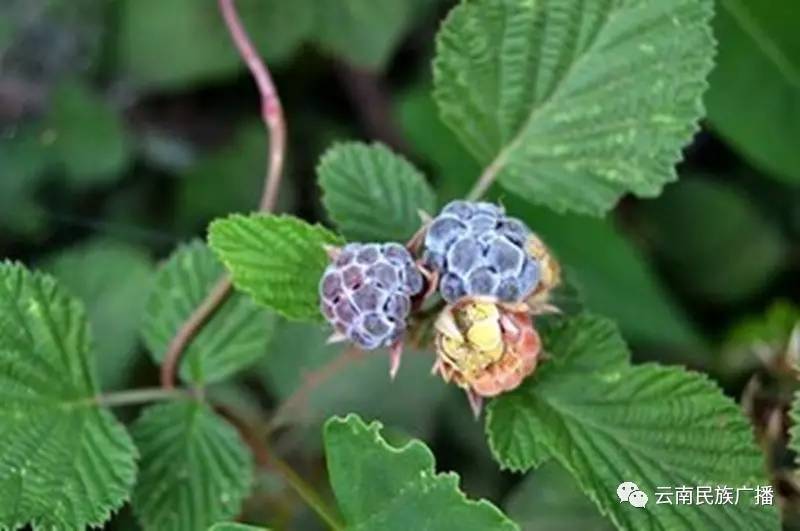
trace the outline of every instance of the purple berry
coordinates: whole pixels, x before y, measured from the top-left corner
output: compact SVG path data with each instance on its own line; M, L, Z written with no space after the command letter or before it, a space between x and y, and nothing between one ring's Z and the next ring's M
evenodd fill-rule
M423 260L427 267L440 274L439 292L447 302L453 303L463 296L495 296L504 301L511 302L520 301L532 293L539 281L539 264L529 253L526 248L530 231L521 221L506 216L503 208L492 203L478 202L454 201L443 208L442 212L433 220L426 235Z
M321 311L334 328L362 348L366 350L389 346L401 339L406 329L408 316L411 306L411 297L421 292L424 286L424 281L409 252L399 244L355 244L347 244L339 253L336 260L329 264L320 281L319 290Z
M440 279L440 291L444 299L448 301L454 301L459 299L467 293L465 289L464 284L460 277L451 273L449 273Z
M441 214L449 214L463 221L465 221L472 217L474 211L473 204L466 201L456 200L458 201L453 201L444 207Z
M482 247L475 238L467 236L455 242L450 248L446 256L448 269L453 272L460 275L465 275L470 271L474 264L482 259Z

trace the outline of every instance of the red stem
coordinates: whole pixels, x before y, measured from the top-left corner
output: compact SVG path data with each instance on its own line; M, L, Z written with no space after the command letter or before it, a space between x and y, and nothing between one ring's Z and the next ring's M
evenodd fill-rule
M261 97L261 115L269 134L269 156L264 188L259 206L261 211L270 213L275 207L282 177L286 148L286 124L281 102L268 68L260 58L246 32L236 11L233 0L219 0L219 6L234 43L255 81ZM175 374L182 354L200 331L229 296L232 290L231 280L225 274L217 283L213 289L181 327L172 339L164 356L161 369L161 386L166 389L174 388Z

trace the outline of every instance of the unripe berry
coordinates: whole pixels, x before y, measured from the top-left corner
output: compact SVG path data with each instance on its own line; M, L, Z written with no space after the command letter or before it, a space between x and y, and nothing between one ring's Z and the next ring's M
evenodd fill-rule
M491 397L514 389L535 370L540 350L540 340L525 305L507 305L486 299L468 297L445 309L437 320L435 342L437 357L436 370L447 382L452 381L472 395L479 397Z

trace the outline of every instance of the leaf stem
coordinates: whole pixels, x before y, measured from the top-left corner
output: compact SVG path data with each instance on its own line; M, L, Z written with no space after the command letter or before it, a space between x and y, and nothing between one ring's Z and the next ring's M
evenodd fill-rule
M336 514L333 509L329 507L315 489L299 476L290 465L273 453L274 452L270 452L269 459L269 465L275 469L283 476L287 483L306 503L330 528L336 531L343 531L345 527Z
M236 11L233 0L218 0L221 13L236 47L255 80L261 99L261 116L269 135L268 142L269 155L263 192L259 205L261 212L270 212L275 208L282 178L286 149L286 123L281 102L269 70L260 58L247 34ZM175 373L182 354L200 331L232 292L231 280L227 275L223 275L208 295L179 329L171 341L163 358L161 370L161 386L165 389L172 389L174 385Z
M485 194L496 179L500 171L505 164L505 151L503 151L486 167L465 199L469 201L477 201Z
M99 394L91 401L95 404L102 406L120 406L140 404L149 402L192 398L194 396L192 392L185 389L166 389L159 387L154 388L149 388L135 389L109 393Z

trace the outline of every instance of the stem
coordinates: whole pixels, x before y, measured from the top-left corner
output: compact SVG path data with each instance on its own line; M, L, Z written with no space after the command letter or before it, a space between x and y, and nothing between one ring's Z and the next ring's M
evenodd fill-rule
M469 201L477 201L485 194L496 179L498 174L505 164L505 152L502 152L490 165L485 168L483 172L466 198Z
M262 118L269 132L269 157L266 184L260 205L261 211L271 211L275 206L281 178L286 146L286 126L280 99L269 71L259 56L247 34L236 11L233 0L219 0L219 6L234 43L243 59L246 63L255 81L261 97L261 110Z
M269 464L274 468L283 476L287 483L307 504L330 528L337 531L344 530L345 526L339 520L336 514L325 502L319 494L292 469L290 465L277 456L271 451Z
M280 99L268 69L258 55L241 22L235 8L233 0L219 0L219 8L236 47L255 80L261 99L261 115L269 135L268 149L269 154L264 187L258 208L263 212L271 212L275 207L282 177L286 148L286 124ZM161 371L161 384L163 388L171 390L174 386L175 373L182 354L208 321L225 301L232 291L232 284L227 275L223 275L213 289L177 332L171 341L163 359Z
M229 278L225 274L198 307L184 323L172 339L164 356L161 368L161 386L168 390L174 388L174 379L178 363L181 355L199 332L231 293L232 286Z
M144 388L109 393L97 395L93 400L93 403L103 406L121 406L139 404L149 402L191 398L192 393L184 389Z

